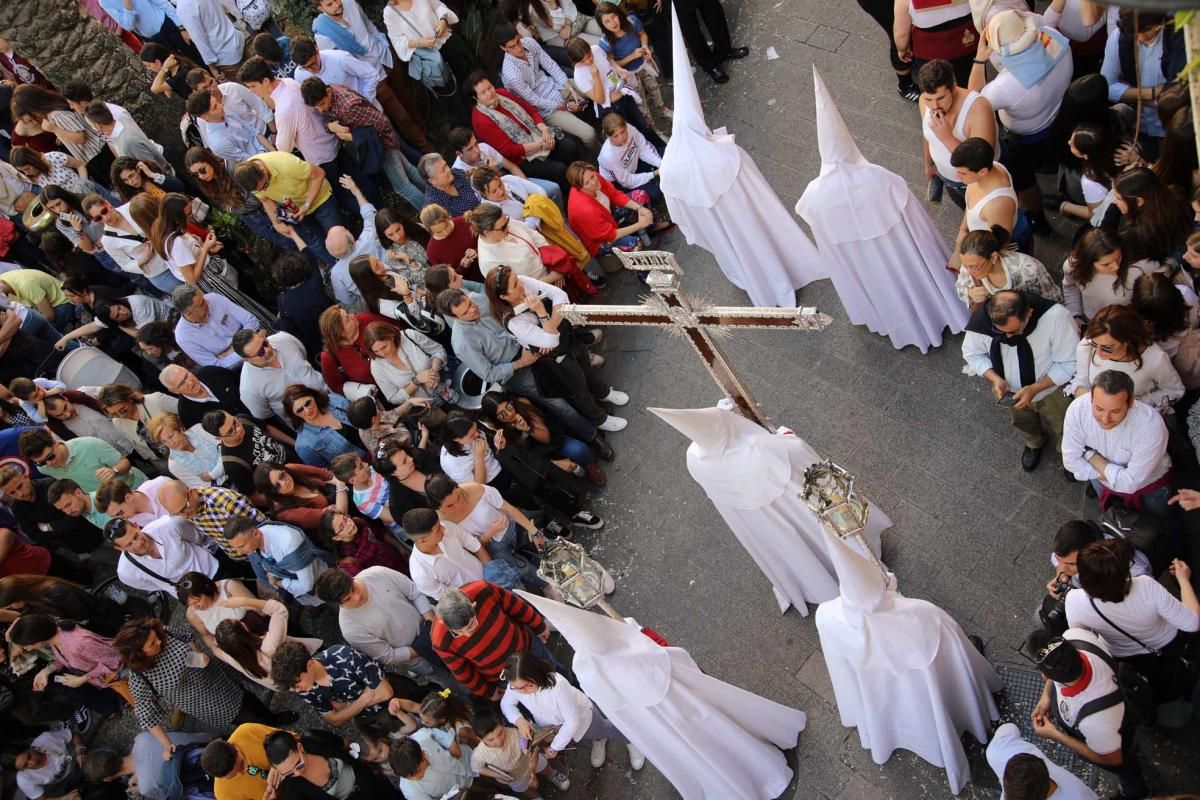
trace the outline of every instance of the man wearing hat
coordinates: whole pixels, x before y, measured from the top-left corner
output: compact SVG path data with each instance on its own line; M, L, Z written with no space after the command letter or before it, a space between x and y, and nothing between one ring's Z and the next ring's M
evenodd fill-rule
M1145 798L1149 793L1133 743L1136 722L1127 711L1124 694L1116 681L1116 662L1110 654L1108 645L1100 636L1085 629L1071 627L1060 637L1040 628L1028 638L1028 646L1046 682L1042 695L1031 716L1035 732L1068 748L1081 757L1114 774L1119 780L1121 798Z
M968 84L968 90L979 92L997 112L1003 127L1001 138L1001 161L1012 173L1014 186L1035 233L1044 234L1051 230L1045 217L1035 172L1039 166L1052 160L1050 129L1073 75L1073 62L1068 39L1055 29L1039 27L1034 15L1010 9L992 15L981 37ZM985 65L994 53L999 63L999 72L994 80L987 83Z

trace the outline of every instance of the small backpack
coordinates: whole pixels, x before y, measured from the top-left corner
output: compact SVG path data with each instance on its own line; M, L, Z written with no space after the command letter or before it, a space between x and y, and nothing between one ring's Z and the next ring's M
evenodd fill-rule
M1116 691L1090 701L1082 707L1076 717L1075 726L1067 726L1059 715L1057 687L1052 688L1052 702L1055 715L1067 730L1078 739L1083 739L1078 730L1079 723L1087 717L1122 703L1125 705L1125 715L1121 726L1122 738L1127 738L1138 726L1155 724L1156 716L1156 706L1153 691L1145 677L1128 663L1117 661L1101 648L1089 642L1069 639L1070 643L1078 650L1099 658L1113 671L1117 687Z

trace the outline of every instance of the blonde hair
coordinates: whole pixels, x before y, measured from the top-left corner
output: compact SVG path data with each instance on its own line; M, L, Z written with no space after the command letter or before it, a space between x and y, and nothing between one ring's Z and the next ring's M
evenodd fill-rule
M147 424L147 433L153 441L160 443L162 434L168 430L183 432L184 428L182 422L178 416L169 412L164 412L153 416Z
M427 228L442 222L450 221L452 218L448 211L440 205L434 204L430 204L421 209L419 217L421 224Z

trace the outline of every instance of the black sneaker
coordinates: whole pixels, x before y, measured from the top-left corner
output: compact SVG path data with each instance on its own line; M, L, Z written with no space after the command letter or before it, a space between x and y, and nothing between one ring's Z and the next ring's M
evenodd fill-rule
M1035 235L1045 237L1052 237L1056 233L1044 215L1029 216L1029 224L1032 231Z
M1033 448L1026 446L1023 450L1021 462L1023 470L1027 472L1032 472L1038 466L1044 446L1043 447Z
M920 89L910 77L906 77L898 81L897 90L898 94L904 99L914 103L919 101L920 97Z
M573 515L571 519L572 525L589 530L598 530L602 528L604 523L601 518L589 511L580 511Z
M82 706L75 711L71 724L74 728L81 736L87 734L94 725L95 721L88 708Z

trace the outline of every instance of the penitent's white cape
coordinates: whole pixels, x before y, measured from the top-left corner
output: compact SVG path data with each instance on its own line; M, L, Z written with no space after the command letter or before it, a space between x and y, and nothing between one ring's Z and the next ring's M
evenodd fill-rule
M713 133L705 122L687 52L676 20L674 24L674 113L671 136L660 166L660 183L672 218L690 242L711 252L729 281L748 294L753 305L796 307L795 290L826 275L817 251L749 157L723 129Z
M633 620L623 622L518 590L517 594L536 607L574 648L573 668L580 686L606 716L672 784L684 800L774 800L785 790L793 776L781 749L793 748L806 724L805 714L704 674L683 648L661 646L645 636Z
M802 616L808 614L807 603L818 604L838 596L838 579L819 520L802 500L804 470L821 459L815 450L796 435L772 434L733 411L716 408L681 410L651 408L650 410L693 441L686 452L689 472L702 488L740 542L771 583L782 613L792 604ZM880 554L880 533L892 525L889 517L872 504L864 537L876 555Z
M889 337L897 350L911 344L924 351L941 344L946 326L955 334L964 330L968 317L967 309L955 293L955 277L945 270L949 252L939 230L901 177L867 161L857 147L814 66L818 135L822 166L820 176L811 181L796 206L796 211L810 226L833 283L852 323Z
M991 693L1001 690L1001 681L985 658L975 648L952 617L932 603L903 597L895 588L895 578L889 574L887 584L881 569L835 537L827 536L840 580L841 597L819 605L814 618L843 726L858 728L860 740L877 764L884 764L896 749L906 749L946 771L951 792L956 795L971 776L960 735L967 731L982 743L987 742L991 721L999 716Z

